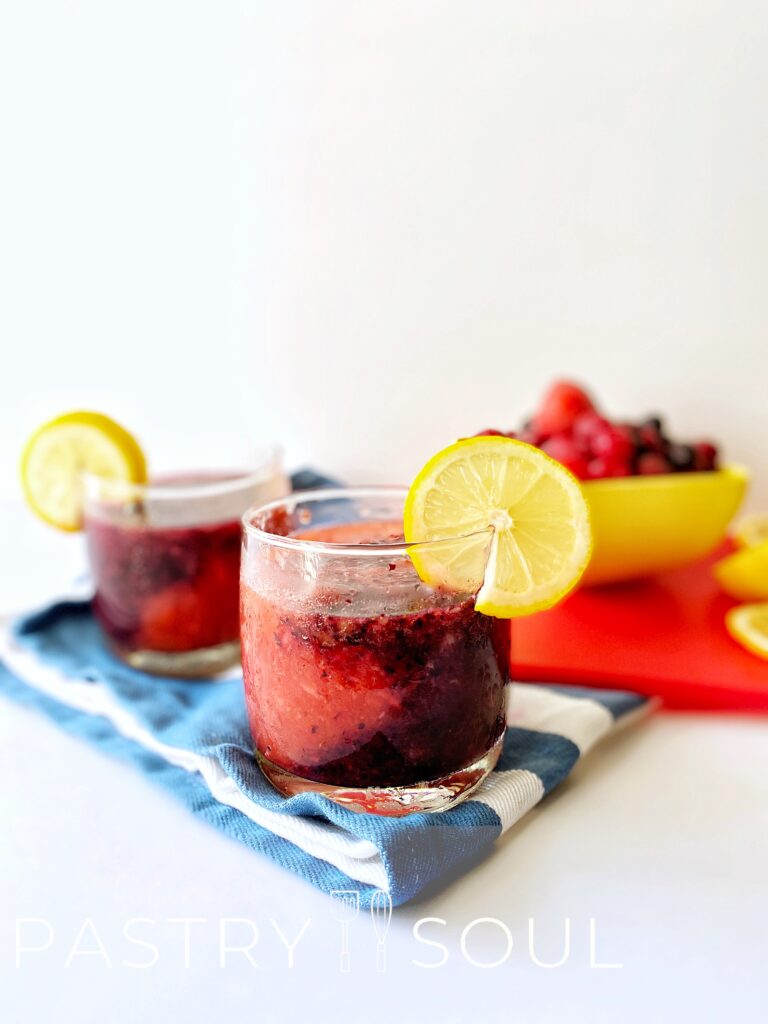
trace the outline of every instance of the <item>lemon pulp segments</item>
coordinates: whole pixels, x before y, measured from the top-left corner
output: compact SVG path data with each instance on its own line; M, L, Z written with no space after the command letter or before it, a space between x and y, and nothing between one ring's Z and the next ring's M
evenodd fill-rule
M726 614L725 620L728 631L734 639L751 652L762 658L768 659L768 602L741 605L731 609Z
M406 542L440 542L410 549L410 556L420 577L429 585L476 593L476 609L504 619L551 607L577 583L589 560L591 541L587 506L577 479L558 463L533 446L508 438L489 436L464 439L436 454L417 476L407 496L404 513L404 527Z
M140 484L146 480L146 466L144 456L137 442L124 428L108 417L99 413L79 411L66 414L46 423L33 434L23 452L21 463L22 484L27 502L39 517L60 529L72 531L80 528L82 519L80 473L85 472L102 477Z

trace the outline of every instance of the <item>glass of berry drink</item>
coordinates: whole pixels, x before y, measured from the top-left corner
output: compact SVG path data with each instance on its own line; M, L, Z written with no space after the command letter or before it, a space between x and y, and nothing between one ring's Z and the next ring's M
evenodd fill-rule
M184 473L160 477L145 486L91 476L84 478L84 511L86 540L95 590L92 608L115 654L134 667L151 673L192 678L212 675L239 662L239 620L238 599L242 513L256 501L268 501L286 494L289 488L277 450L269 450L259 459L256 468L246 471Z
M257 757L265 776L284 795L316 791L351 809L393 816L444 809L467 797L493 768L499 756L505 729L510 625L474 611L474 593L440 592L421 582L414 568L401 530L405 488L304 491L246 514L241 580L241 629L246 705Z

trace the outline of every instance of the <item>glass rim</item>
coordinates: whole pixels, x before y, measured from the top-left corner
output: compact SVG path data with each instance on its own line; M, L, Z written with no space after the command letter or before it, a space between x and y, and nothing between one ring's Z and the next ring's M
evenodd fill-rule
M254 518L285 507L287 503L334 501L368 497L373 498L385 496L400 497L404 500L408 493L408 487L395 485L371 485L358 487L334 487L297 491L268 503L250 507L241 518L245 539L249 536L277 547L334 555L379 556L402 555L414 550L434 550L442 546L491 535L493 531L492 525L481 530L423 541L372 542L358 543L321 541L293 536L283 536L271 533L255 525Z
M149 498L156 501L214 497L229 494L275 478L281 473L282 448L275 444L258 449L255 467L245 468L241 471L220 469L227 474L224 478L204 480L192 483L166 484L152 480L142 483L107 477L83 471L78 475L87 492L106 485L110 492L110 499L122 496ZM214 475L218 470L207 468L198 472Z

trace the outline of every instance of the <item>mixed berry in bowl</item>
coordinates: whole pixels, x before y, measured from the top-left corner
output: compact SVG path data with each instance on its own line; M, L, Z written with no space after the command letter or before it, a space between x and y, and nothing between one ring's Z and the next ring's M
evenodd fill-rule
M718 469L718 449L711 441L682 442L670 437L660 416L654 415L637 422L619 421L607 417L583 388L572 382L558 381L549 388L534 415L518 431L483 430L480 435L501 435L518 438L539 448L564 465L580 479L585 480L678 473L711 471Z

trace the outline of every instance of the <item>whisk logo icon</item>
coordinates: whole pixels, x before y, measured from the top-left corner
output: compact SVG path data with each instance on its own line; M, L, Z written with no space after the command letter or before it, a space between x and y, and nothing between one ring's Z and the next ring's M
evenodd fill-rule
M360 903L358 890L333 890L329 893L331 904L331 916L341 927L341 944L339 970L347 974L350 970L349 927L359 915ZM391 897L387 891L375 890L372 895L370 907L371 917L376 940L376 960L377 972L386 973L386 942L393 910Z
M392 901L389 893L377 889L373 894L370 908L374 930L377 941L377 971L381 973L386 972L386 940L392 914Z
M330 894L331 904L331 913L333 917L341 926L341 934L340 971L346 973L350 971L349 930L349 925L357 918L359 911L359 892L355 890L332 890Z

